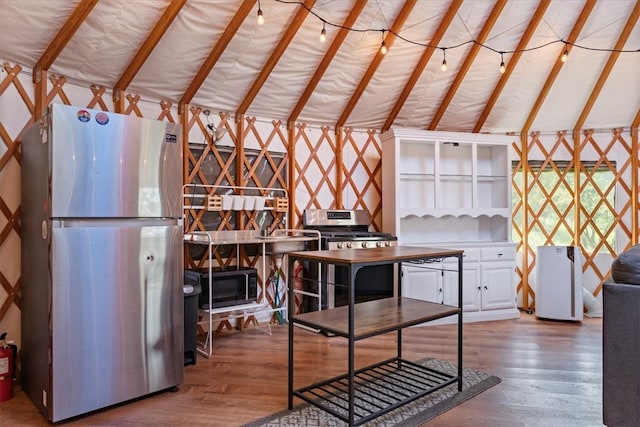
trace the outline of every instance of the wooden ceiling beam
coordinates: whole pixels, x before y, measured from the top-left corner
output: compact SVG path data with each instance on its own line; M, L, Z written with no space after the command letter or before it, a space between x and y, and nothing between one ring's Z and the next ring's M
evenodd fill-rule
M121 93L125 91L144 63L174 20L186 2L186 0L172 0L154 27L136 53L130 63L113 88L113 94L114 100L117 104L117 98L122 98Z
M429 41L429 46L426 47L411 74L403 90L397 100L381 130L384 132L390 128L398 115L423 72L437 47L464 0L452 0L447 12L440 23L436 31Z
M523 53L534 34L538 26L542 20L552 0L541 0L528 25L515 51L510 58L506 66L505 73L501 75L484 108L473 130L474 134L480 132L489 115L503 90L511 75L518 63Z
M37 83L42 71L47 71L82 24L99 0L81 0L72 13L60 29L34 67L33 78L33 82Z
M356 105L385 55L378 48L373 59L360 82L354 93L350 99L335 126L336 131L343 127ZM418 0L406 0L403 6L391 28L384 40L388 49L391 48L396 38L395 33L399 33Z
M476 41L472 46L469 53L466 57L447 92L430 123L428 127L429 130L435 130L452 100L467 74L477 55L482 47L481 45L485 42L489 35L507 2L506 0L497 0Z
M331 45L311 78L308 84L292 111L288 119L287 126L291 128L299 116L318 84L324 74L347 36L351 31L347 28L352 28L357 19L366 5L368 0L356 0L355 4L347 17L343 23Z
M301 26L316 2L316 0L305 0L304 7L301 6L286 31L273 51L267 60L261 71L243 100L236 112L236 119L244 115L274 68Z
M560 50L554 65L547 78L522 128L521 134L528 134L533 122L552 87L559 72L564 64L561 59L565 49L570 52L572 45L577 39L593 9L598 0L586 0L582 10L569 36L566 40L567 44L562 46Z
M185 105L190 104L193 98L204 82L207 77L234 36L256 3L256 0L244 0L229 23L222 35L205 60L194 78L189 85L179 101L178 107L179 111L183 110Z
M608 59L584 107L574 127L574 131L579 131L583 126L611 72L620 54L620 50L624 49L626 43L637 22L640 15L640 2L636 2L635 6L626 23L624 28L619 37L615 45L614 50L610 54Z

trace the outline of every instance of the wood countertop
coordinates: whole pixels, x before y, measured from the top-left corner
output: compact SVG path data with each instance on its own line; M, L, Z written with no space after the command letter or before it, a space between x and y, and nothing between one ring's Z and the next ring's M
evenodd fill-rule
M289 256L295 258L326 263L352 264L379 263L386 263L423 260L427 259L452 257L460 255L464 252L462 249L452 249L421 247L400 246L387 247L360 249L342 249L290 252Z

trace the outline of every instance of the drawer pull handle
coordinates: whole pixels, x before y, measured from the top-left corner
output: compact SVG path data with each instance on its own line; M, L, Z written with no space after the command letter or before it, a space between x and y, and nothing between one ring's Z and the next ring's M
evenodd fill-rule
M498 253L498 257L504 256L503 255L503 253Z

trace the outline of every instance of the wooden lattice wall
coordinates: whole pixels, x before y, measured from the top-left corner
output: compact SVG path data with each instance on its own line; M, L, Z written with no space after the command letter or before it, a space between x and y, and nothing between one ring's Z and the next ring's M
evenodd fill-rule
M304 209L366 209L371 215L373 229L380 231L382 227L381 186L381 143L375 130L357 131L351 128L344 128L336 135L328 125L317 129L310 129L304 124L297 124L294 135L295 159L294 181L296 206L294 213L295 227L302 227L302 213Z
M630 134L620 129L613 129L610 134L586 131L581 135L568 136L566 132L559 132L554 136L532 133L526 143L513 146L519 161L514 169L513 191L515 195L513 209L513 221L514 241L518 242L519 259L518 272L520 280L518 291L524 308L531 308L535 305L534 277L537 245L580 245L584 258L583 273L586 281L594 284L590 290L597 297L601 291L602 285L608 277L611 263L616 255L637 241L631 226L632 210L640 207L634 201L632 157L639 155L637 148L633 151ZM596 170L608 170L613 176L613 180L607 188L598 188L593 178ZM595 205L588 207L581 203L580 195L588 189L595 190L599 197ZM612 220L609 229L601 230L594 226L596 215L608 215ZM551 187L543 185L540 178L543 170L555 174L555 179ZM586 233L597 236L598 242L593 249L581 244ZM611 232L615 232L615 247L604 238ZM532 234L543 237L542 241L530 241ZM615 203L610 202L615 190ZM536 161L536 168L530 165Z
M173 122L180 120L186 129L184 135L199 134L204 148L198 156L185 149L185 182L216 184L223 182L233 185L287 188L291 199L288 228L300 228L302 211L306 208L365 208L372 214L374 229L381 229L381 147L376 131L355 131L351 128L311 127L298 122L289 130L280 121L260 122L254 117L231 118L225 113L215 114L215 127L225 127L231 144L230 153L225 159L208 134L202 108L192 106L180 115L175 104L169 101L148 101L135 94L126 94L123 113ZM581 158L597 162L615 172L616 206L604 201L613 188L600 189L603 199L597 208L614 214L618 245L614 248L603 242L596 250L585 254L585 275L599 282L593 293L598 294L611 264L598 259L603 251L611 257L637 241L640 231L630 218L638 215L637 166L640 162L636 139L634 148L626 131L613 130L607 139L590 131L569 139L563 131L551 139L535 133L523 144L513 146L520 162L513 173L524 172L522 181L514 180L514 240L519 241L520 260L518 270L520 281L518 287L524 306L531 307L535 296L528 283L535 264L535 247L524 244L527 233L541 225L540 217L551 213L559 218L554 227L541 229L548 244L567 244L559 236L571 235L574 242L580 242L580 235L587 230L594 213L581 208L576 196L584 186L593 184L589 178L578 184L567 181L567 168L553 167L558 158L578 163ZM24 71L21 66L4 63L0 69L0 155L0 329L19 341L20 307L20 157L18 134L33 121L36 113L35 92L30 73ZM94 85L87 88L70 85L64 76L48 75L44 103L56 102L105 110L114 109L108 89ZM557 184L551 190L540 188L537 177L526 164L531 159L547 162L557 174ZM222 171L211 183L201 169L204 163L213 159ZM526 194L531 191L546 192L543 206L525 206ZM552 199L557 192L568 192L574 201L567 206L558 206ZM255 169L259 162L266 163L273 173L271 179L264 181ZM255 230L259 226L249 213L234 225ZM204 228L196 213L186 224L191 230ZM254 266L258 259L248 254L239 254L241 262ZM251 160L243 154L246 147L258 153ZM230 218L223 219L220 228L231 228ZM274 227L284 227L280 219L274 218ZM217 258L217 262L228 263L229 259ZM615 171L611 164L611 157L616 159ZM279 158L273 152L283 153ZM635 181L628 176L635 174Z
M374 228L380 229L381 222L380 147L375 131L355 132L347 127L337 133L329 127L312 128L300 122L288 131L281 121L262 122L253 117L230 118L227 113L216 113L209 116L204 108L191 106L181 113L171 101L149 101L136 94L125 94L123 113L172 122L182 121L185 130L184 183L285 188L291 199L287 228L301 228L302 211L306 208L335 208L339 207L368 209L374 219ZM19 343L20 317L20 156L18 137L21 131L36 119L35 90L31 75L20 66L4 63L0 83L0 106L11 106L11 114L0 114L0 270L0 330L5 331ZM108 111L114 111L112 95L106 88L93 85L85 88L70 84L65 77L48 74L44 104L61 103ZM231 219L231 213L215 213L222 216L217 229L259 229L255 214L244 213ZM248 266L255 266L259 261L258 255L245 251L224 256L214 253L215 260L223 266L238 261ZM223 156L207 130L207 124L226 128L228 148ZM205 229L201 212L187 212L184 225L187 230ZM221 173L211 180L201 169L213 161ZM275 215L270 222L272 228L285 228L283 215ZM196 154L189 150L187 138L201 143L202 149ZM186 267L201 266L201 258L195 260L186 255ZM260 163L272 171L265 181L263 171L256 170ZM267 300L272 301L273 292L266 286ZM252 156L245 156L245 149L252 150ZM292 154L296 161L290 164Z

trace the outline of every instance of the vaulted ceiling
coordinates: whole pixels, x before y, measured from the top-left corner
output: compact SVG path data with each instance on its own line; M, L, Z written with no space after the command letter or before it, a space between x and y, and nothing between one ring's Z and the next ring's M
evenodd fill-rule
M302 1L260 0L0 0L0 59L63 76L71 81L102 86L116 94L135 93L150 99L172 100L181 105L192 104L231 114L342 127L389 129L390 125L442 130L501 133L638 126L640 119L640 1L630 0L309 0ZM263 13L264 25L257 24L258 9ZM323 28L327 31L325 43L318 39ZM388 53L380 52L383 39ZM445 57L448 69L440 70ZM568 52L566 63L560 57Z

